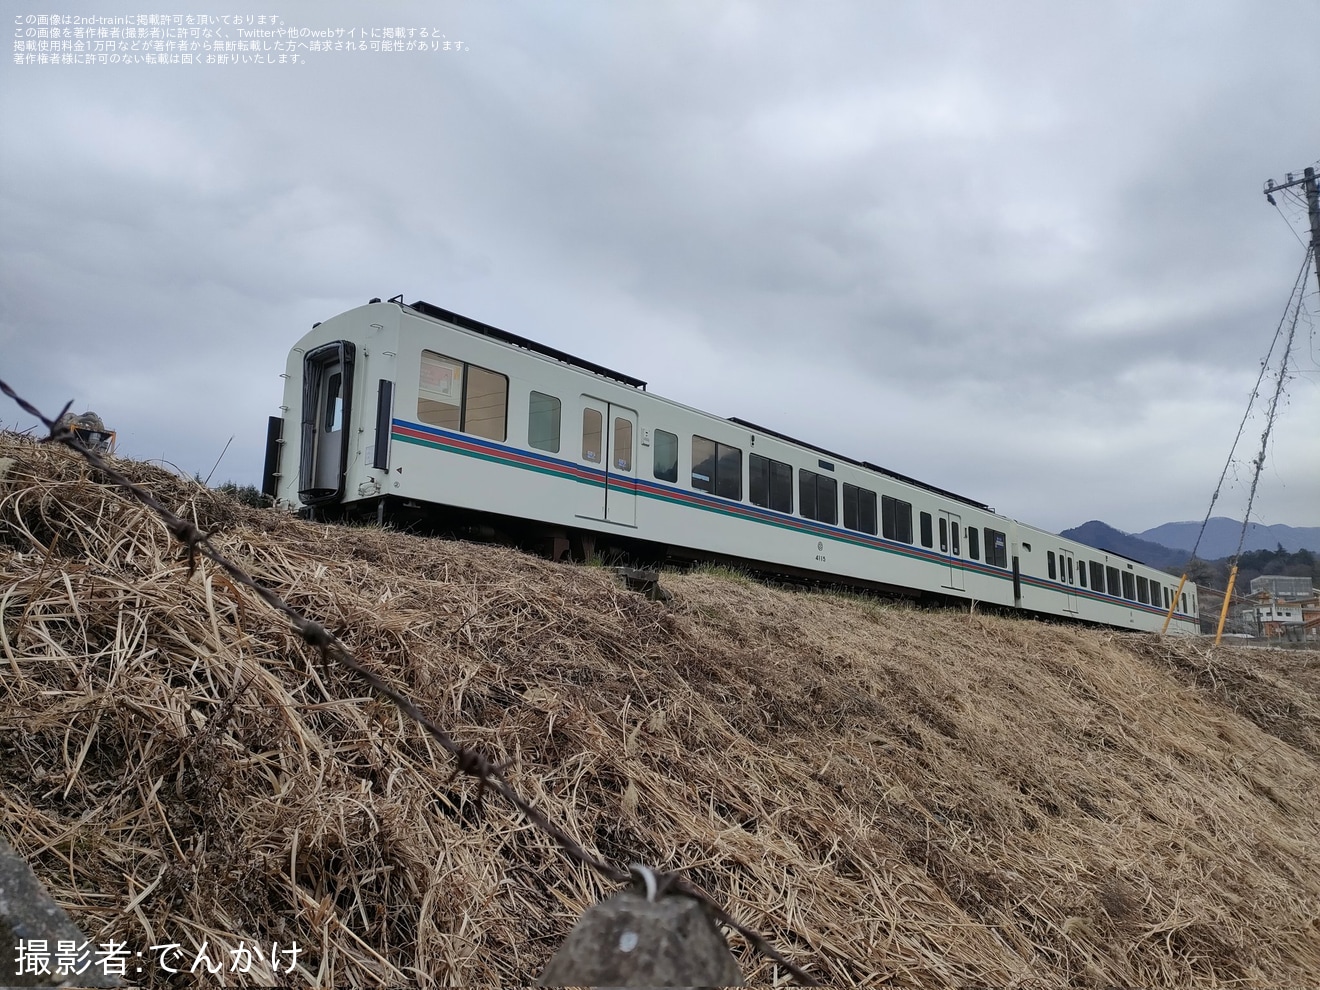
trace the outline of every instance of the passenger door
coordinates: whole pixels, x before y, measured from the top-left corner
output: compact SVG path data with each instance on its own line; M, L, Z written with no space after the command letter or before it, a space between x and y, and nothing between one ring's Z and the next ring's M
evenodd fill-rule
M609 404L610 421L609 440L610 460L607 468L609 479L606 507L606 521L632 527L636 526L636 466L638 441L637 416L635 411L617 405Z
M579 451L581 465L592 472L603 471L603 476L583 486L587 493L581 502L580 517L600 520L631 527L636 526L636 467L638 440L636 411L594 397L582 395L582 442Z
M607 494L606 475L601 473L605 471L608 459L606 452L608 448L607 426L609 414L608 403L582 396L581 441L578 451L580 464L591 478L579 487L584 494L580 494L578 517L601 520L606 518Z
M1059 580L1064 585L1065 599L1064 610L1071 613L1078 613L1075 569L1076 565L1073 552L1066 549L1060 548L1058 552Z
M961 527L960 515L947 511L941 510L939 524L940 551L946 555L948 562L948 571L943 586L952 590L965 591L964 574L962 566Z

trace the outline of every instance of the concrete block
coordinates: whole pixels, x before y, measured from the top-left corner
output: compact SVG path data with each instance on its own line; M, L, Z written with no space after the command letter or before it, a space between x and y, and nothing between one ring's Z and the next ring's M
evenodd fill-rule
M80 947L89 942L87 938L55 902L28 866L4 840L0 838L0 987L115 987L121 984L113 977L108 977L93 963L80 975L55 975L54 957L60 941L71 942ZM20 940L26 945L34 941L46 941L51 959L50 973L22 973L17 959Z
M668 896L652 901L637 893L623 892L588 909L556 953L537 982L541 986L654 987L710 987L743 985L742 975L724 939L699 902L683 896Z

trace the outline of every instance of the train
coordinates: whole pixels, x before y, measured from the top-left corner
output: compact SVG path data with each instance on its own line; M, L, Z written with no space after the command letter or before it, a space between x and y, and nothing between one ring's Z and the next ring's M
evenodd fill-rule
M1170 633L1199 633L1197 588L1141 563L1023 524L980 502L863 460L856 460L742 419L718 417L649 392L645 381L420 300L406 305L402 296L369 302L314 325L289 351L280 414L269 418L262 489L280 509L314 518L370 518L403 526L438 519L455 528L541 547L553 557L587 557L611 547L652 559L723 561L787 578L860 587L890 593L988 606L1133 630L1159 631L1171 609Z

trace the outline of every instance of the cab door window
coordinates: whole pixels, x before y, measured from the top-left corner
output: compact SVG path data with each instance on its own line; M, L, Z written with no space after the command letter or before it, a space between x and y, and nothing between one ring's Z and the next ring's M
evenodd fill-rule
M324 431L328 433L339 431L342 427L343 398L341 394L342 382L342 373L336 372L329 379L326 390L326 403L324 427Z

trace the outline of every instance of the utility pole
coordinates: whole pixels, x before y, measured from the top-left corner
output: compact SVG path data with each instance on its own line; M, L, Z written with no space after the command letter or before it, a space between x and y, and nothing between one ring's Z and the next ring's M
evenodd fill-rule
M1311 248L1316 270L1317 281L1320 285L1320 191L1317 187L1316 170L1312 167L1306 167L1301 178L1295 178L1293 173L1287 173L1285 182L1277 184L1271 179L1266 182L1263 192L1271 205L1277 205L1272 195L1274 191L1288 188L1297 185L1303 185L1307 200L1311 234Z

